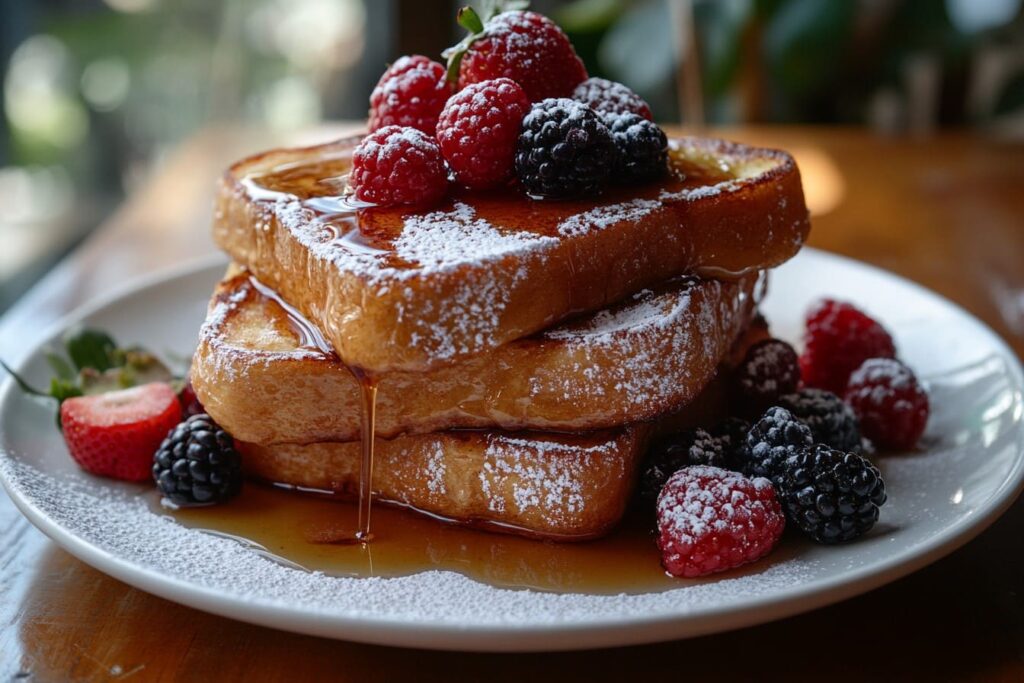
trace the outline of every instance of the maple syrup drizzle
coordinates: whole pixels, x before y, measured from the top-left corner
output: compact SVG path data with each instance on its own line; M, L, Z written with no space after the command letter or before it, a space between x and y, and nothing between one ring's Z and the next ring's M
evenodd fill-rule
M371 529L372 495L377 384L376 377L359 368L345 365L360 386L361 395L360 408L360 424L361 457L358 496L358 523L355 531L320 530L310 537L311 542L330 544L367 544L374 538ZM249 281L253 288L263 296L276 302L286 313L289 323L298 336L300 345L316 349L337 359L337 354L318 328L299 311L287 302L272 288L259 281L255 276L249 275Z
M377 388L377 380L365 372L351 367L350 371L359 383L361 392L361 456L359 481L358 528L355 534L355 540L361 543L369 543L373 538L371 531L372 493L374 456L375 420Z

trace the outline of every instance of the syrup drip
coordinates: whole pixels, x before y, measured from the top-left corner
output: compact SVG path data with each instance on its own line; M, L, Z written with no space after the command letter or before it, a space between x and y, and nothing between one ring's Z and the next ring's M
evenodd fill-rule
M316 349L328 355L335 355L332 345L326 340L321 331L296 309L281 298L275 290L267 286L250 274L249 281L253 288L265 297L274 301L286 312L289 323L298 335L300 345L307 348Z
M374 456L375 416L377 389L377 381L367 374L354 368L349 369L359 383L361 390L361 428L360 432L362 457L360 465L358 519L358 529L355 535L355 540L362 543L369 543L373 538L371 531L372 491Z

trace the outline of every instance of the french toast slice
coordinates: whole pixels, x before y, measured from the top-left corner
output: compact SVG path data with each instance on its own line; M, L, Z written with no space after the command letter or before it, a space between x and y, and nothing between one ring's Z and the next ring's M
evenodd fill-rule
M398 437L392 440L376 439L373 483L375 499L485 529L561 541L584 540L604 535L617 523L625 511L651 429L647 424L582 435L514 433L467 430ZM358 487L361 452L359 442L263 445L238 442L246 475L265 481L338 494L346 498L355 498Z
M376 432L383 437L459 428L498 428L507 430L588 431L651 419L692 401L705 385L738 336L748 325L765 288L765 278L755 272L732 282L686 279L645 290L608 309L571 320L538 334L444 366L421 372L396 371L379 376L376 406ZM238 439L261 444L357 440L360 432L360 390L357 382L310 323L248 273L232 266L214 293L190 374L196 394L212 417Z
M789 154L716 140L681 137L670 141L671 174L660 182L638 187L614 188L600 198L581 201L534 201L513 189L490 192L453 191L445 201L428 211L406 208L359 208L345 197L345 178L358 137L313 147L269 151L235 163L220 179L212 234L220 247L320 327L344 364L374 374L399 370L420 371L479 354L540 331L576 313L597 310L665 280L685 274L726 277L777 266L797 253L810 230L798 169Z
M649 442L653 438L701 426L713 426L729 414L728 371L716 372L694 399L658 420L587 433L504 432L497 430L455 430L375 440L374 495L378 503L393 504L459 523L499 532L560 541L583 541L604 535L616 525L627 508ZM335 494L348 499L357 497L361 451L359 442L261 445L238 441L246 476L303 491ZM767 327L759 319L742 334L722 362L722 369L734 366L750 346L768 337Z

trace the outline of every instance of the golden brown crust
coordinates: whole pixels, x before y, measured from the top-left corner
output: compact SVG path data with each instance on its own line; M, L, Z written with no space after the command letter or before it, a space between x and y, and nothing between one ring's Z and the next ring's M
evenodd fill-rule
M650 428L638 426L585 435L543 435L472 431L443 432L376 441L374 487L376 498L456 521L492 530L562 541L586 540L605 534L620 520L629 499ZM360 450L359 443L324 443L301 446L240 444L247 475L261 480L354 495L358 485Z
M588 431L652 419L694 400L752 317L762 286L755 274L734 282L686 281L645 293L602 312L578 318L540 334L449 365L419 373L396 371L379 377L376 424L379 436L390 437L403 433L424 433L453 428L490 428L556 431ZM212 416L238 439L263 444L356 440L359 433L359 386L334 355L301 343L301 329L279 304L259 292L246 273L229 275L216 290L193 362L192 381L199 398Z
M606 534L623 517L650 437L716 423L728 413L728 375L716 374L692 401L657 421L580 434L460 430L405 436L375 442L374 488L378 500L400 504L422 512L489 530L561 541L585 540ZM350 495L357 489L361 454L359 442L262 445L240 442L246 475L269 482ZM767 333L755 324L735 344L727 364Z
M774 267L796 254L810 230L798 171L791 157L783 153L713 140L683 138L673 141L674 156L688 173L658 186L612 191L600 200L584 202L534 202L519 195L457 194L430 213L375 209L348 217L314 208L308 199L340 194L340 188L317 175L343 175L355 138L312 148L272 151L235 163L220 182L213 236L220 246L319 325L346 363L371 371L420 370L478 354L541 330L576 312L597 310L641 289L687 272L730 273ZM302 163L321 169L303 177ZM279 191L260 189L260 181Z

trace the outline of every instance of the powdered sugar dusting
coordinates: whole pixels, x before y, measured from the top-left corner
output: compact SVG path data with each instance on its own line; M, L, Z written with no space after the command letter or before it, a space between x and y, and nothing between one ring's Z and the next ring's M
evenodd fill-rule
M539 247L554 243L556 239L522 231L502 232L486 221L476 217L474 208L458 201L451 210L410 216L405 219L403 232L394 243L395 253L403 259L417 264L428 271L449 268L469 261L481 263L500 258L514 252L520 252L526 247Z
M577 359L565 372L531 379L531 396L560 395L569 402L584 392L605 391L605 386L634 407L656 405L683 392L686 399L704 384L698 379L711 372L747 323L760 298L756 276L751 275L736 283L688 280L676 288L657 293L647 290L638 293L623 305L599 312L586 319L550 330L542 334L541 338L566 343L570 357ZM614 349L616 362L600 362L598 354Z
M641 618L693 615L788 590L813 575L814 561L796 560L764 566L763 571L706 583L681 582L678 589L634 595L595 595L543 593L495 588L451 572L431 571L400 578L348 578L303 571L269 559L265 553L237 542L181 526L171 518L153 513L138 488L112 485L77 476L54 478L6 454L0 457L0 471L17 496L30 500L34 508L62 531L130 565L147 570L151 584L168 589L168 582L183 582L204 593L287 614L317 615L321 619L361 619L457 628L585 625L604 620L626 621Z

